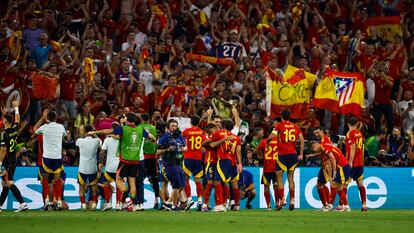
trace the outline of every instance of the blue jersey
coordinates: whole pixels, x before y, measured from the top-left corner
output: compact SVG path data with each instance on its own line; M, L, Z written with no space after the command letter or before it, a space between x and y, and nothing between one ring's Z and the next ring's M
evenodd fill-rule
M217 50L217 57L222 58L232 58L237 59L240 57L240 53L243 52L243 47L242 45L238 43L228 42L223 42L225 43L220 43L220 45L216 48Z
M243 168L243 170L239 177L238 185L240 190L244 190L249 186L254 183L253 176L253 174L247 170L244 170Z
M180 165L183 157L182 153L178 151L186 146L185 141L181 134L178 136L174 136L170 133L168 132L161 136L158 142L158 148L161 149L166 149L170 147L171 146L175 147L175 149L169 152L167 152L162 155L162 159L164 163L164 165L169 166Z

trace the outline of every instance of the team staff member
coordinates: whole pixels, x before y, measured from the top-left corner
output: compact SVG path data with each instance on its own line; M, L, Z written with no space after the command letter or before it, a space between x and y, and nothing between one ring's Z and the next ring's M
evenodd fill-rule
M61 174L64 169L63 165L62 156L62 143L63 139L67 134L65 129L63 125L56 123L57 115L55 111L45 110L41 119L37 123L34 128L36 134L39 135L39 134L43 135L43 143L42 180L42 189L45 190L44 193L49 194L49 177L53 175L52 185L53 183L53 204L57 202L57 208L62 209L63 182L61 178ZM52 203L50 202L48 194L45 199L45 204L44 209L47 210ZM42 125L46 118L48 123Z
M163 173L165 181L170 183L173 189L173 190L169 199L163 206L166 210L178 211L182 210L178 206L178 202L180 194L183 190L185 186L186 181L184 172L180 165L182 162L182 152L185 146L185 140L182 136L178 128L178 123L175 119L170 119L167 123L167 131L164 135L159 138L158 145L157 154L161 155L162 157L164 169L163 168Z
M145 139L143 148L144 152L145 164L145 175L148 177L154 191L155 198L154 205L154 209L159 209L159 198L160 200L159 191L159 171L157 157L156 153L157 149L157 144L151 140ZM150 119L150 115L146 113L141 116L142 121L141 125L146 131L155 136L157 135L157 131L155 126L149 123Z
M154 141L157 139L154 136L150 134L137 124L138 119L135 113L129 112L126 115L126 125L120 126L114 129L106 129L98 131L93 131L89 132L90 135L97 134L97 135L106 134L111 134L120 135L120 161L117 172L116 181L117 187L122 191L122 202L124 203L129 193L130 197L134 203L133 211L140 210L141 206L138 205L138 201L136 198L136 178L138 175L138 166L141 159L141 152L143 154L142 146L144 138L148 138ZM127 177L129 186L129 192L122 179Z
M14 175L16 167L16 153L17 137L20 123L19 106L17 101L13 101L12 105L14 108L15 113L14 122L13 121L13 116L7 114L7 110L2 106L3 120L4 131L0 134L0 162L4 162L6 172L2 178L3 182L2 183L3 188L0 197L0 211L3 204L8 195L9 189L13 194L13 195L20 204L18 209L14 212L19 212L28 210L28 206L24 201L20 191L14 183Z
M294 173L296 167L300 160L302 160L304 148L304 139L301 131L298 126L290 122L290 111L284 110L281 114L282 121L275 126L274 130L268 139L268 144L274 136L278 137L278 152L277 165L276 170L278 191L277 210L279 210L283 208L282 200L284 199L284 194L283 173L286 172L288 173L289 190L290 200L289 211L294 209L295 192ZM300 151L298 157L296 150L296 143L298 139L300 142Z

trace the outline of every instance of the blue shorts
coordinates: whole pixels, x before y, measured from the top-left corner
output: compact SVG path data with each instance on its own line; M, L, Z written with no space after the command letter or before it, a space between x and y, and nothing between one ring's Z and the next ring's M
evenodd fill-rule
M275 185L277 184L277 180L276 173L274 172L270 172L268 173L263 173L261 183L265 185L270 185L272 182L274 186Z
M83 185L89 184L90 185L95 185L97 184L99 180L98 173L90 174L84 174L80 172L78 172L78 184Z
M43 168L43 166L39 166L38 177L38 181L42 181L43 177L43 175L45 172ZM67 175L65 171L62 171L61 174L61 178L64 182L66 181L66 177ZM50 175L47 182L52 183L54 176L52 175Z
M360 179L363 179L364 167L362 166L358 166L360 167L353 167L351 168L350 179L354 179L352 180L356 181Z
M237 166L232 166L231 173L231 179L232 183L234 181L238 181L239 179L239 174L237 168Z
M186 180L185 175L183 171L180 166L176 165L174 166L166 166L164 171L165 175L164 177L166 180L166 181L170 182L173 189L177 189L185 187L186 183Z
M56 174L61 173L64 169L63 163L62 159L53 159L43 158L42 163L43 170L47 173L52 174Z
M324 169L320 168L318 175L318 177L317 182L321 184L325 184L330 180L328 172Z
M232 164L230 159L222 159L224 160L219 160L217 163L217 168L214 174L214 180L217 181L221 181L227 183L231 181L232 175Z
M347 165L343 167L339 167L337 171L336 176L334 181L339 184L346 184L348 181L351 173L351 169L349 165Z
M277 157L276 170L278 171L282 170L286 172L290 171L294 171L299 162L298 163L297 155L295 154L290 154L288 155L280 155Z
M214 179L214 175L217 168L216 169L216 164L211 163L207 163L206 165L205 172L205 176L208 181L213 181Z
M186 158L185 157L183 164L183 169L186 175L190 177L191 176L193 176L195 178L202 178L203 174L203 164L201 160L197 160Z
M110 182L115 182L116 178L116 173L109 172L105 171L103 175L105 179L105 181Z

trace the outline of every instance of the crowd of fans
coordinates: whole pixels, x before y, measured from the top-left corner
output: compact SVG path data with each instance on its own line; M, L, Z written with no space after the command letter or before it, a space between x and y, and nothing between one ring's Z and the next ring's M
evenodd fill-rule
M316 74L319 81L327 68L348 72L362 72L366 80L366 103L361 121L366 140L366 164L385 166L406 166L414 164L414 138L411 132L414 126L413 92L414 88L414 1L349 0L261 1L183 0L9 0L0 5L0 73L3 106L12 90L20 90L23 102L28 102L20 132L19 164L25 166L36 165L37 143L32 135L34 126L45 107L58 110L59 120L71 134L65 142L63 153L66 165L77 165L78 161L75 140L84 134L84 125L92 124L97 130L109 128L119 115L129 111L152 114L151 123L157 126L159 133L163 131L168 117L186 118L199 114L205 127L209 111L223 118L232 118L231 106L235 105L241 118L240 133L243 143L243 159L246 166L261 166L263 161L255 149L260 141L269 134L275 120L266 116L266 69L284 69L290 64ZM345 116L318 109L311 108L310 114L295 122L303 129L305 139L313 140L312 129L322 124L332 137L346 134ZM225 66L192 61L186 55L191 53L217 57L217 49L225 42L236 44L241 50L234 57L238 66ZM396 35L373 29L368 33L364 21L373 16L400 16L402 33ZM38 99L33 86L38 75L59 81L54 98ZM305 161L311 167L315 161Z

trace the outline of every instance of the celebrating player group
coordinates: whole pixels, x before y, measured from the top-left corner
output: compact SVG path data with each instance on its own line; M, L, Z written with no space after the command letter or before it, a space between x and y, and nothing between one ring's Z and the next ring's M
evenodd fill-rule
M202 122L199 116L191 116L191 126L181 133L177 120L171 119L166 123L165 132L158 132L155 126L151 124L149 115L129 112L118 117L118 121L112 124L112 128L96 131L88 124L80 132L81 136L75 143L79 153L79 170L78 175L79 193L82 210L95 210L99 208L103 211L113 210L140 211L144 210L144 179L148 178L154 191L154 208L170 211L188 211L195 203L191 194L190 180L194 179L197 196L197 209L204 212L213 211L220 212L240 210L240 200L248 196L247 207L251 207L250 203L253 197L254 184L243 185L244 170L242 164L242 141L238 135L241 121L236 108L232 107L233 120L221 118L213 114L213 109L207 110L208 120ZM363 163L364 139L357 126L358 122L354 117L348 120L349 131L345 138L346 148L346 156L334 145L321 127L314 129L314 135L320 140L312 142L312 154L308 154L305 158L320 157L322 161L316 185L322 205L321 211L350 211L347 198L347 185L352 180L356 181L361 195L362 211L367 211L365 188L362 181L363 175ZM267 208L271 210L271 184L273 189L276 210L281 211L287 203L290 211L295 209L295 189L294 176L295 168L304 157L305 140L299 127L290 121L290 112L286 110L281 113L281 121L277 123L267 139L262 139L256 149L257 153L263 157L264 162L262 180ZM46 110L34 129L40 148L39 180L42 186L44 210L61 210L67 207L64 198L65 175L62 159L62 141L70 139L70 132L66 131L63 125L56 123L57 113L51 110ZM15 149L20 119L17 102L13 102L14 116L3 109L3 121L4 129L1 135L0 161L2 166L1 174L3 187L0 198L0 206L2 206L10 190L20 204L18 211L24 211L28 209L18 189L13 183L17 155ZM285 171L287 175L289 200L286 200L283 179ZM99 195L105 201L101 207L97 207ZM333 205L338 194L340 204L334 209ZM112 203L112 195L115 191L116 202ZM214 188L214 199L209 198Z

